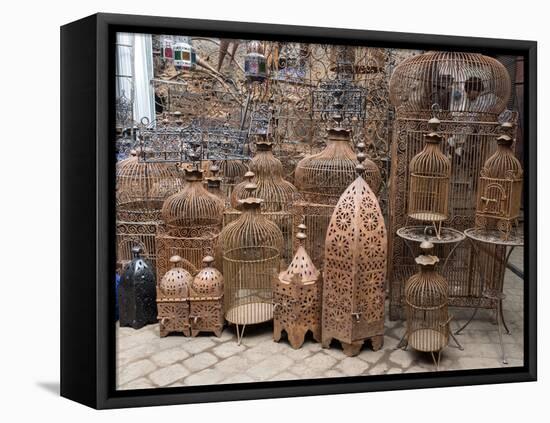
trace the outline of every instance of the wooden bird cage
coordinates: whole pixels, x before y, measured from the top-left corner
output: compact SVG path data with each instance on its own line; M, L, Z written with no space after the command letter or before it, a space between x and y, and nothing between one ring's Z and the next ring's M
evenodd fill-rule
M397 111L392 131L390 190L389 196L390 254L388 271L390 284L390 319L402 318L405 283L415 271L416 266L406 245L397 235L397 230L408 225L411 182L409 172L410 161L425 147L424 134L431 132L427 121L435 115L440 122L438 133L444 141L440 145L442 154L449 158L451 164L446 225L461 231L474 226L477 198L472 194L478 192L479 174L485 162L495 151L494 139L498 131L499 121L505 113L515 123L517 114L504 112L511 90L510 78L504 66L495 59L475 53L445 52L429 52L407 58L396 67L390 80L390 98ZM504 268L497 264L503 260L486 254L476 255L468 243L463 243L455 250L446 267L446 275L449 285L449 305L461 307L491 307L490 301L482 297L482 284L479 276L473 270L478 265L499 268L491 274L496 278L504 277ZM445 257L449 251L446 247L438 247L437 254Z
M214 254L218 236L221 230L223 211L225 206L222 200L205 189L203 182L203 171L197 168L185 169L185 184L182 190L166 199L162 208L162 217L164 225L158 229L157 242L157 274L162 275L167 271L169 264L169 258L174 255L178 255L192 263L195 267L200 268L204 256Z
M280 160L274 156L272 151L273 143L266 141L266 135L257 135L261 138L256 143L256 152L249 164L250 171L253 173L252 180L249 173L247 180L235 186L231 196L231 204L236 210L239 200L245 199L248 195L246 187L252 181L256 186L255 196L263 200L261 210L263 215L277 224L283 235L284 243L281 258L287 263L292 257L292 244L293 220L292 203L300 198L296 187L283 178L283 166Z
M488 229L497 229L501 234L503 239L507 240L517 223L520 213L522 190L522 182L523 170L520 162L516 157L512 149L513 139L508 133L511 127L510 123L504 123L502 133L497 139L498 146L496 151L485 163L480 173L475 224L477 228Z
M182 185L182 181L174 164L156 163L147 162L133 149L130 157L117 163L116 168L116 220L117 264L120 268L132 258L131 248L135 246L140 246L142 250L142 256L151 261L152 266L156 266L156 242L155 237L160 220L160 210L165 199L180 189Z
M439 365L440 351L448 345L450 332L448 306L448 284L446 279L436 271L435 267L439 260L436 256L429 254L434 245L429 242L422 242L420 247L424 253L415 259L418 266L418 273L414 274L406 283L405 290L406 320L406 342L415 350L431 354L435 364Z
M159 330L160 337L164 337L173 332L180 332L187 336L190 336L189 305L190 287L193 281L193 274L196 270L192 264L176 255L170 258L170 262L172 266L162 277L156 289L157 295L156 299L157 303L158 313Z
M212 332L219 337L222 333L224 321L223 298L224 290L222 274L213 267L214 258L210 256L203 257L203 268L196 275L190 287L190 306L189 319L191 335L194 336L201 332Z
M440 123L438 119L432 117L428 124L430 131L425 137L425 145L422 151L413 157L409 165L409 176L410 182L408 208L408 216L413 219L433 224L439 237L442 222L448 218L448 208L449 186L451 171L451 162L441 151L440 144L442 137L437 131Z
M241 213L237 219L225 226L220 234L217 252L224 277L225 318L230 324L235 324L237 331L237 341L241 341L246 325L256 324L268 321L273 318L273 296L272 285L279 272L280 264L280 254L283 244L283 235L277 225L265 217L260 210L262 200L251 196L256 186L252 184L248 187L249 197L240 201Z
M299 246L287 270L280 273L278 278L274 282L273 290L274 318L273 338L277 342L281 339L282 331L286 332L291 345L295 350L303 345L306 333L310 330L316 342L321 342L321 313L322 291L320 272L316 268L304 247L306 225L300 223L298 235Z
M373 350L378 350L383 345L385 289L387 250L387 235L383 216L377 199L362 175L364 169L361 164L357 166L359 175L340 197L330 221L326 236L325 259L323 278L322 338L323 347L328 348L333 338L339 340L346 355L351 356L358 354L365 340L370 339ZM357 156L362 161L362 156Z

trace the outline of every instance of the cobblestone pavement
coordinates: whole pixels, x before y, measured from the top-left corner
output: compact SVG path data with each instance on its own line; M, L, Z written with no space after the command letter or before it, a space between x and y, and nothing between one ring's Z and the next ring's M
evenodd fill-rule
M138 330L117 327L117 389L134 389L160 387L283 380L435 371L431 356L410 350L395 349L404 332L404 323L400 321L388 321L386 323L384 347L375 353L366 346L357 357L346 357L337 342L329 349L323 349L309 337L303 347L294 351L283 338L278 344L272 341L272 325L268 323L247 328L241 346L237 345L234 327L225 328L220 338L206 335L192 338L177 335L160 338L158 324L150 325ZM480 310L475 319L457 338L464 348L462 352L452 343L441 354L440 370L453 370L523 366L523 280L508 269L505 279L504 313L511 335L503 334L503 340L508 361L507 366L501 362L497 328L493 323L493 313L488 310ZM466 322L472 310L450 309L455 318L452 323L454 330ZM523 249L517 248L509 261L523 270Z

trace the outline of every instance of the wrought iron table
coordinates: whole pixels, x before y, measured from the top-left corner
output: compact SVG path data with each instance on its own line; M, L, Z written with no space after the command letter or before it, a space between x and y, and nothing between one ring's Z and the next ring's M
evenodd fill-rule
M497 230L471 228L465 230L464 234L470 242L478 257L483 246L492 246L504 248L509 248L508 252L503 256L505 260L499 259L502 254L493 254L495 261L499 262L505 269L512 252L516 247L524 245L524 238L523 233L519 231L510 234L506 240L502 238L502 233ZM486 278L485 269L478 264L480 275L483 285L482 297L491 300L494 304L493 308L496 313L496 321L498 332L501 351L502 363L507 364L504 347L502 340L502 328L503 326L507 334L511 334L504 319L502 303L506 296L503 292L503 282L504 278L497 278L492 287L487 285L488 279ZM478 306L474 310L468 321L458 330L454 333L457 335L469 325L476 315L480 307Z

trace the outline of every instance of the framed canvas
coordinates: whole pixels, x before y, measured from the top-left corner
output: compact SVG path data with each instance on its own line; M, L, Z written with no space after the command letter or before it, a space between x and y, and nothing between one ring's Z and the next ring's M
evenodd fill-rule
M108 14L97 14L61 27L61 395L96 409L528 381L536 381L536 42L525 41Z

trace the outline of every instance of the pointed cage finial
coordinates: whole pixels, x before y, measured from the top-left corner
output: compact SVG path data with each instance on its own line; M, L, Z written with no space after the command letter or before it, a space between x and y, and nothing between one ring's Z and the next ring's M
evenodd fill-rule
M428 120L428 132L425 136L426 142L431 143L439 143L442 139L443 138L439 132L440 128L441 121L436 117L435 116Z
M214 257L209 255L208 255L203 258L202 262L205 268L210 267L212 267L212 265L214 262Z
M303 242L307 237L306 233L305 233L307 228L305 224L302 222L297 226L298 230L296 237L299 241L302 246Z
M210 171L213 177L217 177L218 174L220 170L220 167L218 165L214 164L210 166Z
M172 264L174 268L178 266L178 264L182 262L182 257L178 255L173 255L175 256L171 256L169 260Z
M499 134L500 134L497 138L497 144L500 145L508 146L510 147L513 143L513 129L514 127L512 123L508 121L505 121L500 125L499 130Z
M358 163L356 166L356 172L357 172L359 176L363 176L364 173L366 169L363 163L366 159L367 157L365 152L366 148L366 147L365 143L361 142L360 142L356 145L356 150L357 148L358 152L356 156Z

